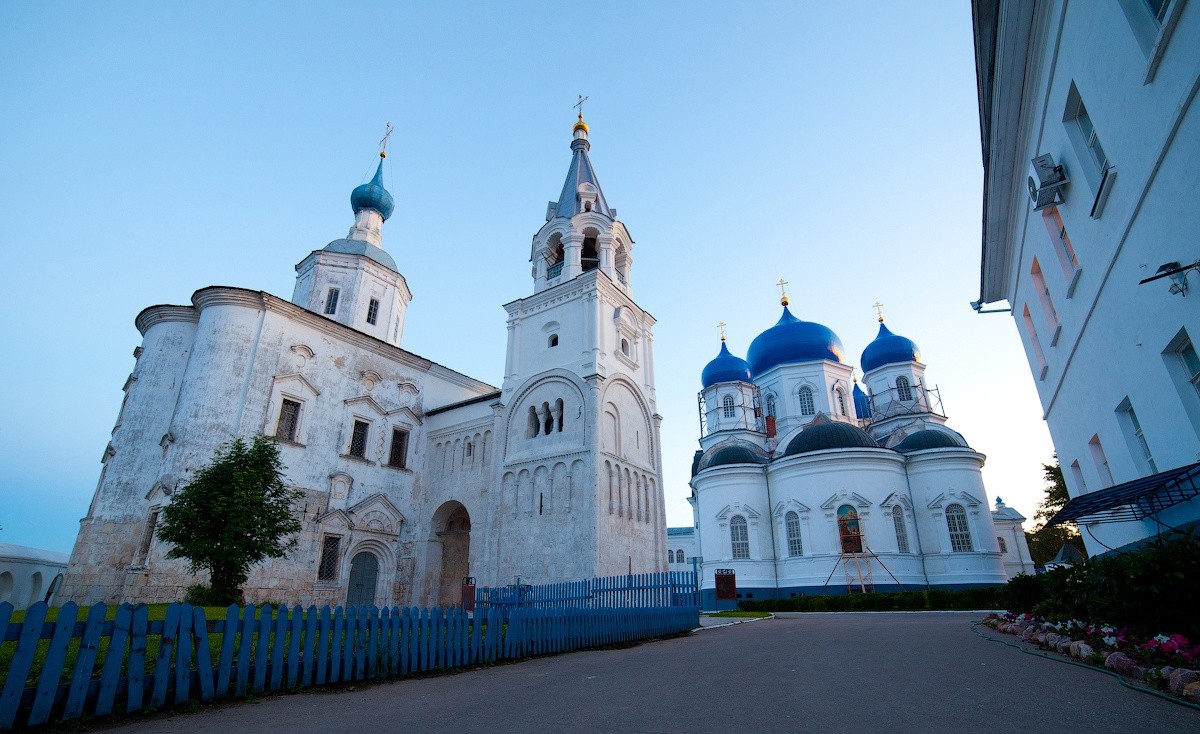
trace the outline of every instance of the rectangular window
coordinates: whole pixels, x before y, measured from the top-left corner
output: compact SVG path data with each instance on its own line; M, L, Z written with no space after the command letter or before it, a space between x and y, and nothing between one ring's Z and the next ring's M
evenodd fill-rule
M324 314L327 315L332 315L336 314L339 296L339 288L330 288L325 301Z
M1048 372L1048 367L1041 344L1034 326L1028 305L1026 304L1023 310L1023 322L1026 333L1034 359L1034 373L1037 380L1044 380Z
M1072 82L1063 119L1085 172L1094 188L1099 184L1100 176L1109 164L1093 122L1083 102L1077 87Z
M139 558L143 564L147 557L151 547L159 516L159 511L156 510L151 512L147 521L139 549Z
M1072 297L1080 275L1081 271L1078 259L1060 214L1055 206L1042 211L1043 221L1060 264L1064 277L1068 283L1065 295L1068 299Z
M1162 352L1164 364L1180 400L1181 405L1196 434L1200 437L1200 357L1186 329L1180 329Z
M1200 396L1200 360L1194 347L1189 339L1177 352L1186 382L1190 384L1191 388Z
M376 324L379 308L379 300L372 298L369 302L368 310L366 319L367 323L372 325Z
M275 435L279 439L291 442L295 442L298 425L298 421L301 405L299 402L284 398L283 399L276 430Z
M1099 475L1102 488L1108 487L1114 484L1113 476L1103 447L1098 435L1094 435L1089 441L1089 449L1098 474Z
M409 432L400 428L394 428L393 431L388 464L390 466L400 468L406 468L407 448L409 437Z
M369 423L355 419L353 426L349 455L360 458L366 458L366 452L369 427Z
M1034 257L1031 270L1032 284L1040 302L1051 333L1050 345L1055 347L1061 333L1061 324L1048 287L1038 260Z
M1183 0L1118 0L1135 39L1147 63L1143 84L1148 84L1152 82L1166 47L1180 16Z
M1124 433L1135 463L1144 474L1156 474L1158 470L1149 448L1139 421L1129 398L1127 396L1118 406L1116 410L1118 421Z
M326 536L323 540L321 555L318 568L318 580L327 581L337 581L338 572L340 543L341 538L336 536Z
M1078 460L1074 460L1070 465L1071 474L1075 482L1077 490L1077 494L1085 494L1088 492L1088 488Z

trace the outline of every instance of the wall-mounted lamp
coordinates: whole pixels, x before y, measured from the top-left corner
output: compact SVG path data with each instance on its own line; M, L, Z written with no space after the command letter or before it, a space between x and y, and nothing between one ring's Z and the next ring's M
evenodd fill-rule
M1011 308L995 309L983 309L983 304L982 300L971 301L969 305L977 314L996 313L1007 313L1011 312Z
M1165 263L1158 268L1155 275L1139 281L1139 285L1165 278L1169 278L1171 282L1169 293L1185 296L1188 290L1187 275L1193 270L1200 274L1200 260L1187 265L1182 265L1177 261Z

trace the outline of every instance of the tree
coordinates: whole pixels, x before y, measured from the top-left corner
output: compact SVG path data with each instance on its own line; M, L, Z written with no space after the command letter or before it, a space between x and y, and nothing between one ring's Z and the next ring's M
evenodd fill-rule
M240 588L247 578L250 568L264 559L284 557L296 544L294 536L302 527L293 507L303 495L303 491L288 488L283 481L283 469L274 439L259 435L249 444L239 437L219 447L211 463L199 470L195 478L178 492L171 503L163 508L159 537L173 545L166 558L187 559L191 574L204 569L209 570L212 603L222 605L240 602Z
M1044 464L1045 495L1033 517L1039 522L1033 531L1026 533L1031 558L1037 566L1043 565L1054 558L1064 543L1068 543L1074 546L1086 556L1087 553L1078 530L1068 525L1059 525L1049 528L1045 524L1064 507L1070 498L1059 462L1056 456L1053 464Z

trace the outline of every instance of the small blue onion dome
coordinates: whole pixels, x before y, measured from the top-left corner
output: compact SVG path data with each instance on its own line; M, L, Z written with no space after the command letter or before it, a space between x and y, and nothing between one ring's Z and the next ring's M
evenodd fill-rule
M855 380L852 391L852 395L856 414L859 419L871 419L871 406L869 396L864 392Z
M780 364L818 360L828 360L841 363L844 350L841 340L831 329L818 323L803 321L795 317L785 305L780 319L775 325L758 335L750 345L747 356L752 375L757 376Z
M860 366L864 373L888 364L915 362L921 362L919 349L913 341L905 337L897 335L890 331L881 320L879 331L876 338L868 345L861 355Z
M705 389L717 383L739 381L750 382L750 368L746 361L733 355L727 348L726 343L722 340L719 354L705 366L701 374L702 386Z
M826 422L828 423L812 424L800 432L788 445L784 453L784 457L831 449L854 448L879 448L879 444L864 430L848 423L840 422Z
M385 222L390 217L394 209L394 201L392 196L385 188L382 181L382 171L383 159L381 158L376 173L370 182L360 185L353 190L351 196L351 203L353 210L356 214L361 210L368 209L379 212Z
M944 431L928 429L913 433L902 440L894 449L902 453L939 448L967 448L966 443L960 438Z

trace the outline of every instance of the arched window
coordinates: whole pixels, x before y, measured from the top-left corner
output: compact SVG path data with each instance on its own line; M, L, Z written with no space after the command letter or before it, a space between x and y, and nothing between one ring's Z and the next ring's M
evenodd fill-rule
M539 432L540 423L535 406L530 406L528 413L528 420L527 437L531 438L537 436Z
M911 401L913 397L910 382L906 377L901 376L897 378L896 383L898 401Z
M896 534L898 550L901 554L910 552L905 521L904 518L904 512L901 506L895 505L893 508L892 513Z
M1001 553L1007 553L1008 551L1006 542L1003 537L997 537L999 548Z
M558 346L559 342L559 338L557 334L551 334L548 339L548 347L554 347Z
M843 505L838 508L837 515L838 528L842 553L863 553L862 535L857 511L851 505Z
M788 547L788 553L790 557L802 556L803 551L799 516L795 511L790 511L786 514L785 519Z
M966 513L962 505L955 503L946 507L946 519L950 537L952 552L970 552L973 548Z
M561 433L563 429L564 409L564 401L560 398L555 400L554 411L554 415L556 430Z
M749 559L749 544L748 531L746 519L743 516L737 515L730 519L730 525L732 556L735 559Z
M735 417L735 405L734 398L730 395L725 395L722 400L724 418L731 418Z
M676 551L676 563L685 563L685 557L684 552L681 548Z
M766 412L768 416L776 417L777 415L776 399L774 395L768 395L766 399Z
M548 435L553 432L554 419L548 402L543 402L541 412L544 425L544 434Z
M630 356L630 349L628 340L626 338L622 338L620 344L620 349L622 353L626 356Z
M844 416L848 415L846 401L844 392L840 387L836 387L834 390L838 410L840 415Z
M800 411L802 415L815 415L815 407L812 388L806 386L802 386L799 391L798 395L799 401Z

